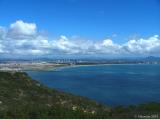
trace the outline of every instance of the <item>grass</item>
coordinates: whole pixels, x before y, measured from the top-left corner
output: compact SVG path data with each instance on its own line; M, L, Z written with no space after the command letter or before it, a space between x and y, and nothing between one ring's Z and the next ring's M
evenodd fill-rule
M155 103L153 102L151 103L125 107L121 106L113 108L110 108L106 106L100 104L87 98L78 96L75 96L71 94L58 91L44 86L38 82L34 80L31 79L26 73L18 72L0 72L0 119L134 119L141 116L159 115L160 113L160 103ZM155 116L155 119L156 119L160 118L160 117Z

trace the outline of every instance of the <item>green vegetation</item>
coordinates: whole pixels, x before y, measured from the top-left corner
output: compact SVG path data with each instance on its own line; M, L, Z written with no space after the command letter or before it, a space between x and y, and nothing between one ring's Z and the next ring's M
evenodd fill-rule
M113 109L107 107L97 103L96 102L83 97L75 96L74 95L62 92L48 88L42 85L38 82L34 80L31 79L26 73L16 72L15 73L9 72L0 72L0 119L133 119L138 115L156 115L160 114L160 103L154 103L144 104L136 106L122 107L117 107Z

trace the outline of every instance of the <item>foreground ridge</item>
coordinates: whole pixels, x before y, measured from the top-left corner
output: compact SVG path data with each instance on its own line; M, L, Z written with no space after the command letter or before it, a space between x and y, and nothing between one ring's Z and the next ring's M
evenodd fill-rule
M138 118L138 117L147 115L149 116L153 116L157 119L160 113L160 103L151 103L142 105L125 107L121 107L121 106L114 108L110 108L102 105L94 101L88 99L84 97L76 96L75 96L71 94L62 92L52 89L46 87L36 81L31 79L26 73L22 72L0 72L0 119L123 119L123 118L127 119Z

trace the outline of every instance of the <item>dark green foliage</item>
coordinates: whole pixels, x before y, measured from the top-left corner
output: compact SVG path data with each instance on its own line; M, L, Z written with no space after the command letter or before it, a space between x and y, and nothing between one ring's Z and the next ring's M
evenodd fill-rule
M34 80L33 80L25 73L18 72L14 73L10 72L0 72L0 119L135 119L135 115L151 115L156 114L154 115L160 114L160 103L153 103L143 104L135 106L131 106L125 107L121 106L111 109L105 106L99 104L86 98L72 95L67 93L57 91L57 90L50 89L42 85L38 82Z
M95 102L83 97L75 96L55 90L50 89L42 85L38 82L34 80L30 79L30 77L28 77L26 73L22 73L18 72L14 73L4 72L0 72L0 119L89 119L93 118L98 119L98 118L103 119L103 116L107 116L109 109ZM98 115L102 112L105 113L102 115ZM96 113L92 114L93 110Z

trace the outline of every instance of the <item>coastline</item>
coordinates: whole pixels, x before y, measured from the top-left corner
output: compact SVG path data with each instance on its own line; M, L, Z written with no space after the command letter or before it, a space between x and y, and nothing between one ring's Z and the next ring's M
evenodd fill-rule
M90 66L88 67L97 66L104 66L117 65L160 65L160 64L83 64L85 65L79 64L81 65L77 64L79 65L68 65L60 67L56 67L52 69L48 70L39 70L42 71L59 71L63 69L70 68L82 67L86 67ZM29 71L31 71L30 69ZM35 71L35 70L34 69L34 71Z
M54 70L50 70L49 72L46 71L41 71L42 75L39 76L42 81L44 78L44 81L47 80L47 75L44 75L46 77L42 78L43 74L47 73L47 74L49 73L49 77L52 77L49 80L55 76L55 79L53 84L53 88L57 86L57 84L60 85L62 85L62 87L68 85L70 88L70 83L71 85L74 90L74 86L76 89L76 84L77 84L75 80L73 79L77 79L78 81L82 81L79 79L86 79L81 82L88 80L90 83L89 79L93 79L96 74L94 68L99 69L100 69L99 73L103 73L103 77L104 75L107 77L101 78L104 79L108 77L109 77L110 81L111 81L112 81L109 73L108 73L101 71L101 66L105 68L105 67L110 70L111 67L116 68L120 66L120 68L122 64L98 64L94 65L70 65L68 66L55 68ZM141 90L140 84L141 86L142 80L141 81L137 79L131 78L133 80L121 79L125 87L125 83L131 85L131 87L138 87L135 85L137 85L139 81L140 81L139 89L140 88ZM135 64L123 64L125 65L121 68L132 67L128 69L134 70L132 69L136 70L135 69L134 67L139 67L143 70L141 67L141 66L143 67L144 64L143 65ZM137 69L135 73L131 71L127 71L129 72L123 71L126 73L130 75L130 76L137 75L139 71ZM81 72L87 75L94 75L90 77L86 76L85 75L80 78L78 77L81 77ZM36 73L37 74L32 76L37 76L36 77L37 80L39 77L38 71L35 71ZM119 76L118 74L116 78L118 82L119 81L121 80L120 78L121 74ZM86 83L80 83L78 82L80 87L84 85ZM67 80L64 79L69 79L69 83L65 84L65 83ZM136 86L132 86L133 81L136 82L138 82L135 84L134 85ZM153 78L146 78L148 79L147 82L151 80ZM149 69L147 67L150 67L149 65L145 65L148 66L145 68L144 69ZM114 72L113 74L110 75L116 76ZM114 80L113 79L113 83L109 82L111 83L109 84L114 84ZM87 70L91 70L89 72L85 71ZM128 81L131 83L126 83L126 81ZM75 68L77 67L83 67L81 68ZM111 87L110 89L107 91L111 91ZM150 75L148 72L147 76ZM117 65L118 66L113 66L113 65ZM65 74L63 75L62 74L63 72ZM48 84L51 85L51 82ZM98 82L95 84L98 85ZM33 74L31 73L33 72L29 72L29 73ZM72 75L74 76L72 79ZM98 77L96 78L100 78L102 77ZM94 82L97 80L93 80ZM104 90L104 86L102 87ZM129 65L133 65L134 66L131 66ZM68 77L63 77L64 76L66 76ZM103 83L104 80L102 80ZM117 86L119 87L118 89L121 87ZM67 92L66 88L64 91L66 90ZM128 65L128 66L124 66L127 65ZM70 68L72 69L67 69ZM93 73L92 71L93 68ZM62 80L57 80L60 79ZM57 89L59 88L58 86ZM33 75L29 75L31 76ZM62 76L61 78L61 74ZM127 74L126 76L128 76ZM99 81L98 79L97 81ZM90 85L89 83L88 85ZM105 84L101 84L103 85ZM88 68L85 68L86 67ZM103 68L102 69L103 71ZM119 70L118 71L119 73ZM34 74L34 71L33 73ZM122 76L123 78L123 75ZM72 85L73 84L75 85ZM61 89L61 86L60 87ZM106 103L107 105L107 102Z
M103 66L107 65L105 66L116 65L160 65L160 64L151 64L135 63L118 63L108 64L110 63L106 64L108 63L104 64L103 63L89 64L72 64L74 65L70 64L63 64L47 63L41 62L39 63L16 63L0 64L0 71L4 71L17 72L34 71L58 71L62 69L69 68L80 67L95 66Z
M0 83L1 91L4 92L0 94L2 98L0 100L0 116L4 119L9 119L13 118L13 114L16 119L24 119L35 118L35 114L36 115L36 119L48 119L53 118L78 119L119 119L135 119L135 117L155 117L151 119L159 119L160 111L160 103L153 102L135 105L125 106L111 107L98 103L95 101L85 97L75 95L68 93L57 91L56 89L52 89L44 86L35 80L31 78L26 74L22 72L10 73L4 72L0 72L1 73L0 78Z

